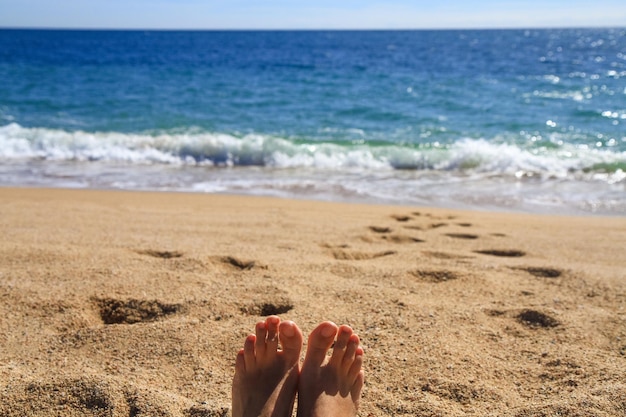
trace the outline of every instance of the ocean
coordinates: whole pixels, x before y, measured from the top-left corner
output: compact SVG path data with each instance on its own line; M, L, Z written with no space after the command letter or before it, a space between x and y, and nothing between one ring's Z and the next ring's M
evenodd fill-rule
M247 194L336 201L434 206L454 208L559 214L626 215L626 28L605 29L386 31L144 31L0 30L0 186L56 187Z

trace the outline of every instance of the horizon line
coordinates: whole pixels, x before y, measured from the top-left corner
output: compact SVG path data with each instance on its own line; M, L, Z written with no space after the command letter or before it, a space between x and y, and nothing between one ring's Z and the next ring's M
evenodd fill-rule
M160 28L122 27L118 28L114 27L74 27L40 26L0 26L0 30L41 30L92 31L155 31L172 32L177 31L200 32L202 31L211 32L242 32L263 31L267 32L276 31L306 32L323 31L335 31L339 32L360 31L447 31L474 30L543 30L566 29L572 30L581 29L626 29L626 26L579 25L569 26L556 26L510 26L506 27L492 26L443 27L405 28L298 28Z

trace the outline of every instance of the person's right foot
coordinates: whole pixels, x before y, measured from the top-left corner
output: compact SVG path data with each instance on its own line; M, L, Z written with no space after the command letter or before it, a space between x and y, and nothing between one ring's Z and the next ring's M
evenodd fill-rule
M362 388L364 383L364 373L361 369L363 358L363 351L359 344L359 338L349 326L343 325L338 328L333 322L323 322L309 336L307 350L300 376L298 388L298 398L297 417L352 417L356 416ZM326 355L335 341L331 357L327 360Z

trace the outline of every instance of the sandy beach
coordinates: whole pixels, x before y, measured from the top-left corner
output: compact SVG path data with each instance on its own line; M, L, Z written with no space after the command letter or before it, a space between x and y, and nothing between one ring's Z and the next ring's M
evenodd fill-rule
M626 217L574 217L459 211L416 207L364 205L203 194L1 188L0 199L0 416L229 416L235 354L256 322L270 313L296 322L306 334L324 319L351 326L360 335L365 353L366 382L360 416L625 416L626 412Z

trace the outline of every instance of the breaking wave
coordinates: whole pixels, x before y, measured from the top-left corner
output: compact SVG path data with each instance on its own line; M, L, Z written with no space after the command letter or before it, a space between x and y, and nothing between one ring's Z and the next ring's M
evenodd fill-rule
M344 142L319 142L257 134L237 136L223 133L213 133L190 130L186 132L136 133L68 131L43 128L27 128L14 123L0 127L0 160L89 161L145 165L167 164L174 165L227 167L248 166L279 168L306 168L330 170L424 170L464 172L522 177L561 178L583 175L601 175L611 182L624 180L626 168L626 153L573 145L555 145L539 147L525 147L510 143L497 143L493 140L481 139L462 139L447 145L438 144L404 145L390 143Z

